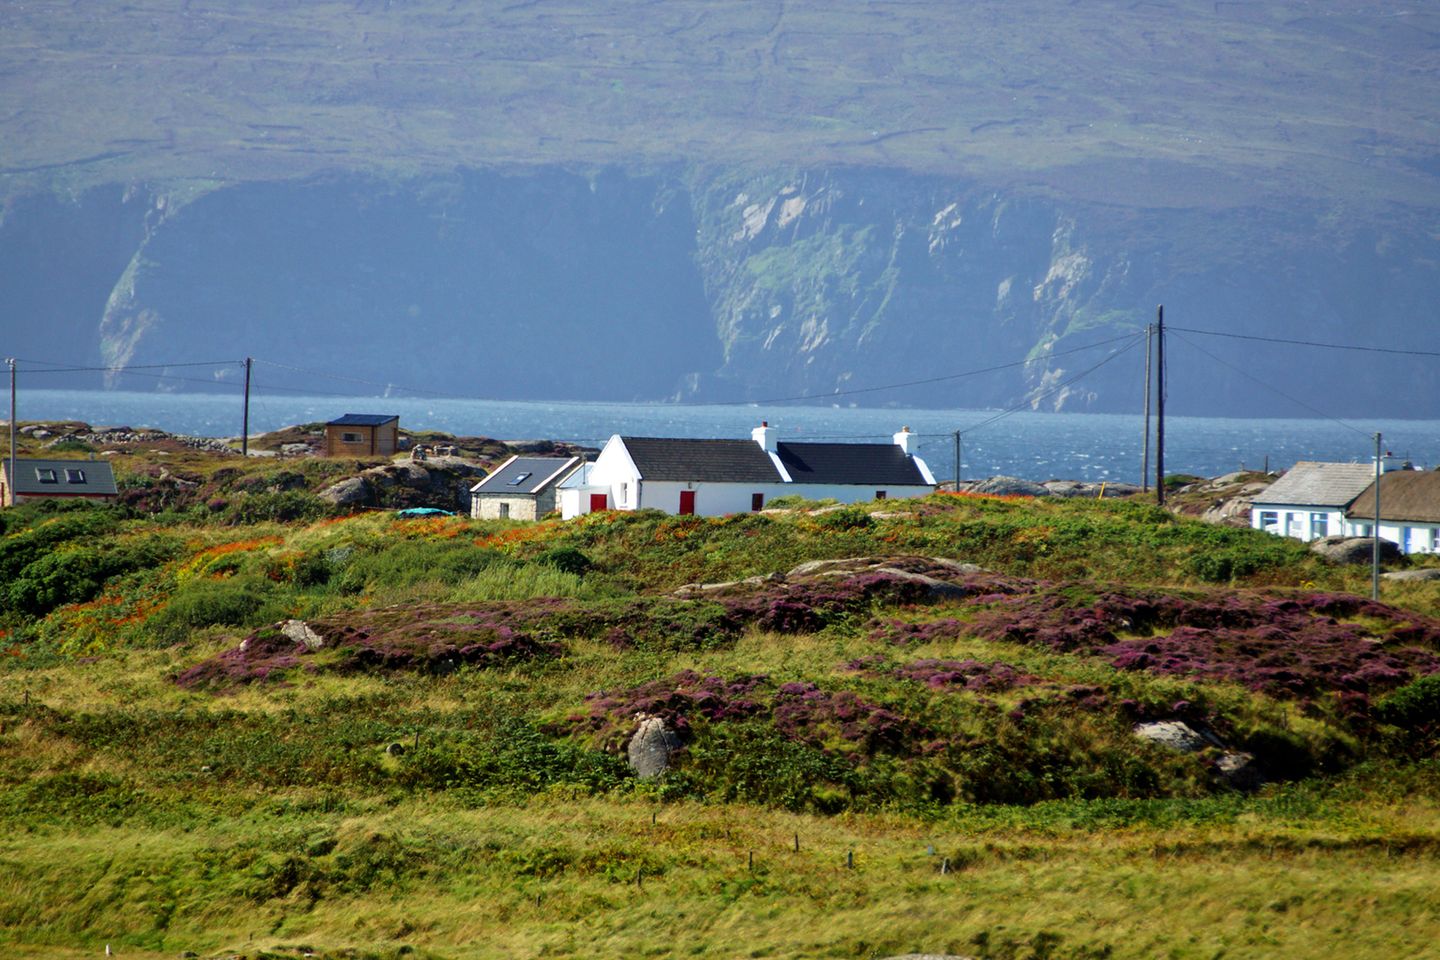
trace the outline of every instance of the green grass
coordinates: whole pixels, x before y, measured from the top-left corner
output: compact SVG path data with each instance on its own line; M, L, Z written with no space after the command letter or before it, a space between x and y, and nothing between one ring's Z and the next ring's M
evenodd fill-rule
M21 956L173 956L183 952L388 958L718 956L875 956L941 950L983 957L1325 956L1339 942L1354 957L1421 955L1440 934L1429 899L1440 851L1440 777L1426 733L1428 687L1392 697L1420 718L1410 729L1354 727L1338 713L1215 683L1114 670L1094 658L966 636L897 648L872 632L877 622L972 616L965 605L880 606L797 633L718 629L719 603L692 608L662 596L682 584L771 573L812 558L919 553L970 560L1013 576L1056 578L1056 594L1081 605L1117 582L1195 597L1239 588L1367 590L1365 573L1324 565L1301 547L1251 531L1213 528L1136 503L937 496L905 505L904 517L873 517L892 502L813 516L801 512L707 520L638 512L529 524L449 518L402 523L385 514L236 526L209 510L183 510L145 521L116 508L8 513L0 553L16 578L41 583L97 541L131 563L99 576L98 593L44 610L6 608L0 662L0 952ZM343 651L323 649L276 679L214 691L182 689L171 678L285 615L376 624L551 603L561 655L444 672L343 668ZM729 679L763 674L762 699L793 682L855 697L936 731L938 752L858 748L832 719L785 737L769 716L693 724L688 760L659 783L634 780L617 751L626 717L587 726L592 697L689 672ZM1080 686L1157 710L1188 701L1242 739L1304 759L1323 772L1246 794L1215 787L1202 761L1138 743L1118 712L1066 707L1063 692ZM845 664L876 655L889 666L927 658L1002 661L1042 683L988 694L946 693ZM1440 607L1434 584L1386 585L1386 598L1432 616ZM1194 557L1231 557L1222 585ZM629 643L617 643L602 625L630 623Z

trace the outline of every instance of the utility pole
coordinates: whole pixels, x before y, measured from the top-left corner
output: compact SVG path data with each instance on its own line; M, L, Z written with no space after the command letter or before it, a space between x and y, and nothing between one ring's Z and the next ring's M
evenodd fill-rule
M1157 306L1156 335L1156 412L1157 416L1156 439L1156 487L1157 505L1163 506L1165 501L1164 476L1164 438L1165 416L1165 361L1164 354L1165 344L1163 324L1164 320L1163 305Z
M9 369L10 381L10 416L9 473L6 493L12 506L16 503L14 489L17 477L17 446L18 424L16 410L16 359L11 357L5 359Z
M1144 380L1144 424L1142 466L1142 493L1148 492L1148 483L1150 448L1151 390L1151 362L1153 350L1153 344L1154 324L1149 324L1146 330L1145 369Z
M245 371L242 428L242 456L248 457L248 433L250 386L251 381L252 359L248 356L245 360Z
M1374 513L1372 532L1372 600L1379 601L1380 539L1381 507L1382 446L1382 433L1376 432L1374 436L1375 446Z
M954 439L954 455L955 459L954 476L954 490L958 492L961 475L962 442L960 430L956 430L953 435Z

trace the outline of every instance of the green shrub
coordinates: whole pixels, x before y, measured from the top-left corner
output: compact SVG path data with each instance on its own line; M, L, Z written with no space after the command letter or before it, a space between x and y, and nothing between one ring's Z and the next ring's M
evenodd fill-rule
M317 520L330 514L333 510L329 503L310 493L299 490L280 490L282 491L252 493L238 498L219 513L223 521L235 525L240 525L270 522L286 523Z
M586 573L592 566L592 562L588 556L577 548L566 546L562 546L545 551L536 557L536 562L547 565L563 572L580 576Z
M849 506L819 514L815 518L815 522L823 528L835 530L859 530L871 527L874 522L869 513L858 507Z
M147 629L158 644L172 644L186 641L191 633L211 626L256 627L283 618L287 611L276 600L274 583L257 576L241 576L218 580L205 579L190 581L182 586L168 604L148 620Z
M1440 674L1431 674L1415 680L1379 699L1374 706L1374 715L1383 722L1411 729L1440 723Z

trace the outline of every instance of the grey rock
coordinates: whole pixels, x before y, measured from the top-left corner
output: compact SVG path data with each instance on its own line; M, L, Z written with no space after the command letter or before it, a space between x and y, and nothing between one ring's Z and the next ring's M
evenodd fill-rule
M1425 568L1390 572L1382 575L1385 580L1404 581L1419 582L1440 580L1440 568Z
M279 452L283 455L291 456L308 454L311 450L310 445L306 443L297 442L281 444Z
M303 621L296 619L291 619L283 622L279 625L280 632L297 643L303 644L309 652L324 647L324 638Z
M1040 483L1007 476L996 476L980 482L971 488L974 493L1005 496L1022 496L1041 497L1049 495L1049 491Z
M1344 564L1357 564L1370 563L1372 559L1373 539L1369 537L1345 537L1337 536L1318 539L1310 544L1310 549L1333 562ZM1383 562L1398 560L1401 554L1397 545L1389 541L1381 539L1380 544L1380 557Z
M1138 724L1132 730L1137 737L1186 753L1196 752L1209 745L1206 738L1182 721L1158 721Z
M399 742L392 742L384 749L388 755L396 757L403 755L406 751L405 746Z
M370 487L362 477L353 477L335 483L318 494L319 498L338 506L363 505L374 505L374 497Z
M1238 790L1252 790L1258 788L1266 779L1252 755L1238 752L1225 752L1216 761L1216 773L1224 783Z
M677 734L666 726L662 718L641 715L637 729L627 745L627 759L632 770L642 779L654 778L669 769L671 756L682 746Z

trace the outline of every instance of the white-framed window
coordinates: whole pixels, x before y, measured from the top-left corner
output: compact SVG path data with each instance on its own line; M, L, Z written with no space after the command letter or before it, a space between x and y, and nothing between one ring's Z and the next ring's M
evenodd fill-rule
M1356 536L1361 537L1371 537L1373 534L1373 525L1369 523L1361 523L1355 525Z
M622 482L620 485L618 504L622 506L629 504L629 486L628 482Z
M1328 513L1310 513L1310 533L1311 539L1317 539L1327 537L1329 533Z
M82 484L86 482L85 471L80 468L67 468L64 470L66 481L73 484Z
M56 470L52 468L36 468L35 471L37 479L40 483L51 484L58 482Z
M1261 511L1259 514L1259 528L1272 534L1279 533L1279 515L1277 511Z
M1440 527L1430 529L1430 552L1435 553L1440 553Z

